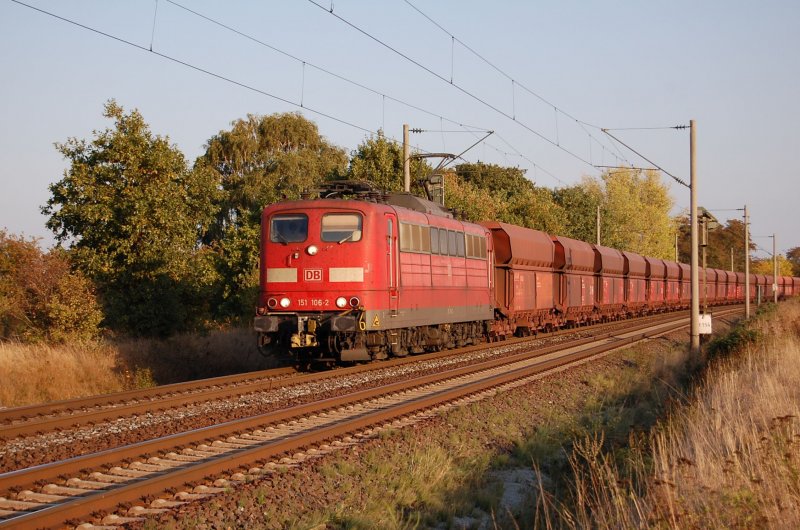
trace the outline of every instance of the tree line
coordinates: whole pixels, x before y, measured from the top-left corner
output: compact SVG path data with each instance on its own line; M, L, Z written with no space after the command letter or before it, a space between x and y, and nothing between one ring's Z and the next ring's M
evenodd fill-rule
M62 178L50 186L51 197L42 208L58 244L51 252L42 252L34 242L0 232L0 330L3 338L30 340L64 340L94 336L101 330L135 336L167 336L179 332L248 322L253 313L258 286L259 226L263 206L284 199L292 199L330 179L368 180L381 189L398 192L402 187L403 149L380 134L368 137L350 153L324 139L315 123L296 113L246 116L208 139L203 153L192 164L168 138L153 134L138 110L127 112L112 99L104 107L103 116L114 123L89 139L70 138L55 146L68 163ZM674 234L682 225L668 214L674 203L656 172L629 169L611 170L571 186L551 190L529 181L522 169L478 162L459 164L444 173L446 204L467 220L498 220L594 242L596 211L600 209L603 245L659 257L674 259ZM423 160L413 160L414 193L423 194L421 182L433 169Z

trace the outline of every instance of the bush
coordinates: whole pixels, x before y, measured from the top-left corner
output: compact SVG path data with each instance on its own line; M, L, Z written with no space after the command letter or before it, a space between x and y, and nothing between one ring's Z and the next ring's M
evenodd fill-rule
M36 240L10 235L0 229L0 339L28 342L46 341L59 342L88 339L98 336L102 316L91 282L78 272L71 271L69 261L63 251L57 249L44 253L39 247Z

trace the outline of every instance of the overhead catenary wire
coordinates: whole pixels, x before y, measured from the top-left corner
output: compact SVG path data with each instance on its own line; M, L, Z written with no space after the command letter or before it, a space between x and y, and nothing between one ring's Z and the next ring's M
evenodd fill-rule
M385 100L389 100L409 108L458 126L464 130L442 130L437 132L446 133L468 133L475 134L489 131L488 128L474 125L470 125L455 119L446 117L434 111L429 110L404 100L387 94L358 82L354 80L308 61L268 43L260 39L224 23L216 19L184 5L174 0L165 0L171 4L189 13L264 47L293 60L302 63L304 76L305 76L305 66L309 67L381 97L383 102L382 115L382 122L385 126ZM536 166L562 184L565 182L529 158L523 157L530 163ZM507 154L500 150L489 145L498 153ZM333 7L328 12L333 13ZM305 77L302 84L305 85Z
M512 119L516 120L516 111L515 88L517 85L523 90L555 110L556 114L556 120L559 113L577 123L590 138L594 139L603 150L609 152L612 156L616 156L607 149L601 142L585 129L585 126L600 130L601 127L579 119L539 94L518 80L484 56L448 30L430 16L424 12L409 0L402 0L414 10L451 38L451 42L457 42L476 57L511 82L512 88ZM622 160L628 162L623 155ZM560 143L557 139L555 143Z
M83 29L145 52L153 54L164 59L218 79L274 99L293 106L300 107L298 103L247 84L222 75L163 53L157 51L125 39L40 8L18 0L11 0L12 2ZM375 135L375 131L313 108L302 107L310 112L353 128Z
M449 80L445 77L431 69L415 59L387 43L345 18L334 12L330 11L316 0L308 0L308 2L341 21L358 32L440 80L455 88L463 94L482 104L488 108L520 125L522 127L541 139L581 162L594 169L594 165L591 162L580 155L566 148L532 127L516 119L511 115L489 102L458 84Z
M328 119L371 135L377 135L381 133L318 109L296 102L261 89L169 55L106 32L41 8L26 3L20 0L10 0L19 5L93 33L121 43L141 51L152 54L168 61L253 92L302 109ZM397 145L402 145L402 141L390 136L382 135L389 141ZM428 152L422 149L418 150L422 152ZM482 128L477 131L485 132Z
M690 189L690 185L678 177L669 172L665 170L660 166L637 151L617 138L613 135L606 129L602 129L603 132L628 149L652 165L656 168L669 176L678 183Z
M446 117L438 113L413 104L409 102L382 92L347 77L315 64L257 38L196 10L183 5L175 0L165 0L171 4L187 12L257 44L304 65L376 95L433 117L440 118L448 122L462 127L475 129L481 131L487 131L487 128L466 124L455 119Z

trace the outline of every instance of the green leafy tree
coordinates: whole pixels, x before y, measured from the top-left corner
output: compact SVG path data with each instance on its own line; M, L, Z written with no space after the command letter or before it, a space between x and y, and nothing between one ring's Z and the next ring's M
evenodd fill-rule
M603 200L599 187L591 185L587 176L582 184L556 189L553 193L555 202L562 208L564 216L564 231L562 235L583 241L595 243L597 238L596 227L597 206L602 206Z
M754 274L762 274L772 276L774 272L774 264L772 258L767 258L763 259L754 259L751 264L750 271ZM780 255L778 257L778 276L793 276L793 267L789 260L785 257Z
M215 217L202 241L214 248L216 259L216 268L222 279L213 296L216 318L246 319L252 315L258 286L259 230L261 213L264 207L283 198L299 199L303 191L315 188L325 179L343 175L347 166L347 157L344 150L331 144L320 135L316 124L296 112L264 116L252 115L232 122L230 130L220 131L207 142L206 151L195 163L195 171L211 174L219 193L215 202Z
M0 339L11 339L29 342L41 341L60 342L89 339L96 337L100 330L99 326L103 316L91 282L79 272L71 270L67 255L58 249L46 253L42 252L36 241L10 235L0 229Z
M732 219L708 232L706 251L706 261L707 267L725 270L731 270L731 249L733 249L733 263L735 272L744 272L744 222L737 219ZM677 219L679 239L679 261L689 264L691 257L691 234L690 220L688 216L683 216ZM757 248L750 238L750 250L753 251ZM699 250L700 259L702 264L702 246Z
M105 105L104 116L114 120L114 127L95 132L91 141L72 138L55 146L70 164L60 181L50 186L52 196L41 210L49 217L47 224L60 244L67 244L74 265L97 284L105 306L107 322L112 329L143 335L165 335L194 326L207 317L200 311L203 292L215 281L213 277L197 278L198 236L207 230L212 216L212 201L217 192L214 182L207 171L190 171L182 154L167 138L152 134L138 110L127 113L112 99Z
M401 146L385 137L382 130L366 139L352 152L347 174L347 179L369 181L381 190L398 192L403 190L404 185L403 164L403 151ZM425 191L419 181L429 176L432 170L429 164L424 160L412 158L410 168L413 194L425 197Z
M500 218L499 210L501 205L495 199L492 193L460 178L455 172L450 171L444 174L445 184L445 200L446 206L461 214L467 220L474 222L485 220L492 220Z
M525 177L524 170L514 167L506 167L478 162L461 164L455 167L457 179L450 179L445 190L448 206L454 206L470 213L467 217L473 220L496 220L554 233L561 233L564 229L562 208L554 202L552 192L546 188L538 187Z
M599 179L586 179L582 184L590 195L601 197L601 243L606 246L639 253L643 255L667 259L674 259L674 222L669 215L673 202L665 185L661 182L658 172L632 169L615 169L603 173Z
M786 257L788 261L792 267L792 275L800 278L800 247L793 247L787 252Z

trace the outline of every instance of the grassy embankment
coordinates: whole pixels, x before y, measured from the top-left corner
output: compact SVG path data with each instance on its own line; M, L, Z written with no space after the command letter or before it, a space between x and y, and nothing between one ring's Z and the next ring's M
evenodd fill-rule
M0 342L0 406L10 407L152 386L266 368L268 362L256 351L254 333L249 330L240 329L227 331L213 331L204 335L183 335L164 340L145 340L101 341L59 345L34 344L30 345L12 342Z
M551 511L545 516L539 511L539 526L577 528L800 528L800 302L795 300L781 306L778 314L761 319L712 344L709 350L713 357L709 367L681 406L673 408L666 421L659 424L644 438L633 443L626 455L619 455L599 450L597 438L584 437L570 457L571 477L570 496L562 500L545 491L537 507L541 510L548 504Z
M770 337L785 336L800 314L800 303L782 305L780 319L773 321L774 314L764 314L750 327L726 331L725 319L717 319L715 326L722 331L710 361L688 357L686 331L621 351L485 401L460 408L409 429L384 432L380 439L236 489L207 503L185 509L179 517L170 515L145 526L176 528L212 526L284 528L388 528L537 527L544 528L699 527L763 521L753 488L770 488L766 476L784 465L783 475L791 475L783 460L764 465L758 473L736 453L755 454L750 445L724 430L739 423L713 398L714 423L695 416L695 405L722 372L743 373L741 368L775 366L768 352L785 350ZM773 438L779 446L787 441L786 429L793 421L790 405L772 395L762 401L769 407L763 429L749 429L761 446ZM505 497L520 485L509 482L508 477L521 470L535 478L522 493L522 501L510 508ZM678 436L686 425L701 429L696 436L709 448L693 451ZM728 383L731 401L747 413L757 408L742 400L745 382ZM716 462L728 470L715 474L701 466L715 461L714 447L726 457ZM706 482L706 476L731 481L737 474L743 485L723 487ZM800 362L797 369L777 368L781 377L800 382ZM744 362L728 352L740 345L750 348ZM711 437L720 433L734 445L725 445ZM791 385L766 384L774 390Z

